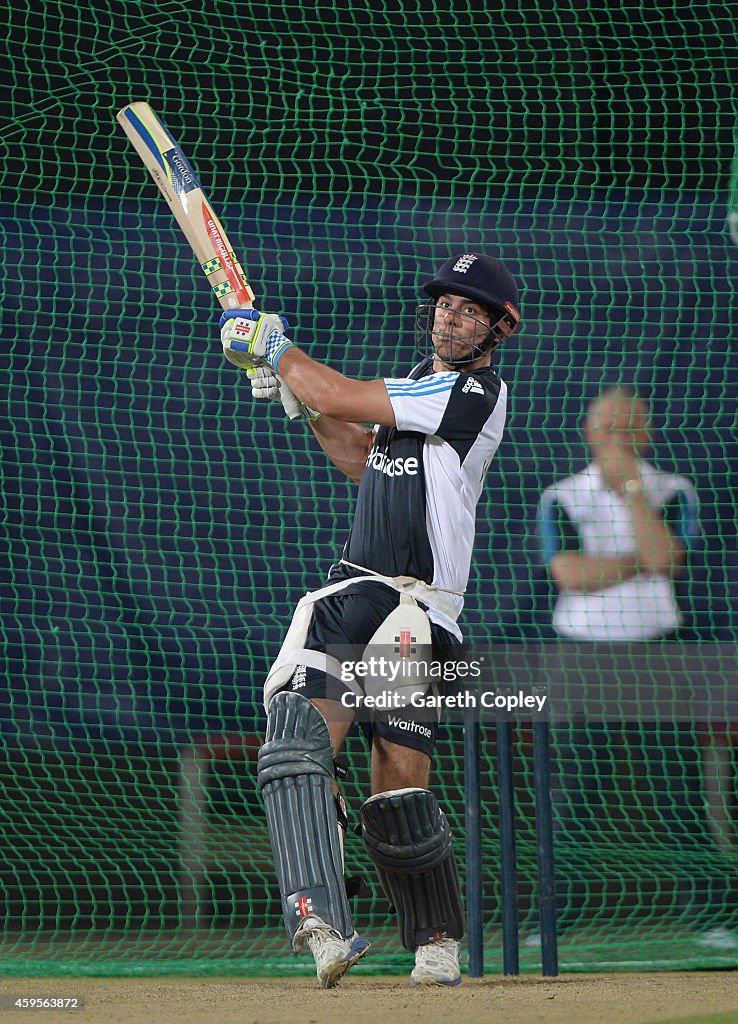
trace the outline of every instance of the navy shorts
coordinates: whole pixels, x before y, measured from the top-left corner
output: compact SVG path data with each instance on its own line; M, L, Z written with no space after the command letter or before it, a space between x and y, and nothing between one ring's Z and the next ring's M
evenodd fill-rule
M313 614L305 645L306 649L331 653L331 649L339 648L354 660L359 660L366 646L382 623L400 604L400 594L392 588L380 583L364 581L349 585L339 592L316 601L313 606ZM399 710L375 710L370 721L361 715L359 724L370 743L374 734L396 744L419 750L431 755L435 745L439 718L425 710L406 707ZM288 687L310 699L320 698L339 701L350 689L340 680L312 667L298 666ZM443 627L431 622L432 654L434 661L441 663L458 656L460 641Z

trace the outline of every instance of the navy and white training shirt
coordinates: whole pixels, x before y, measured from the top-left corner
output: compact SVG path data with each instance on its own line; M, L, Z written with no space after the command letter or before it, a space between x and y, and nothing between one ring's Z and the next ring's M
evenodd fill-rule
M450 596L458 613L464 604L461 595L467 586L474 540L476 508L486 473L501 440L506 416L507 388L492 366L466 373L450 372L428 373L420 378L384 379L396 420L396 427L378 426L359 487L353 525L342 555L348 562L387 576L411 576L446 591L459 592ZM332 568L331 579L353 574L342 564ZM413 373L427 368L423 363Z

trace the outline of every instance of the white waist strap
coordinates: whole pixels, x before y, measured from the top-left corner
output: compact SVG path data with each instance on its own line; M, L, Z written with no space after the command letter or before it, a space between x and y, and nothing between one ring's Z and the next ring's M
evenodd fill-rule
M374 579L402 592L411 595L417 600L437 610L455 623L458 618L460 609L456 605L451 596L463 598L465 592L449 590L437 587L410 576L389 577L341 558L341 563L368 574L370 579ZM359 576L351 581L355 583Z

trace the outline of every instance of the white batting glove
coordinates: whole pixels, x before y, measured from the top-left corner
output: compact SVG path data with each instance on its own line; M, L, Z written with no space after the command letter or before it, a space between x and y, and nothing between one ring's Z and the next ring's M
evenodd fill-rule
M290 419L296 419L302 415L302 405L286 383L276 375L270 366L266 363L246 369L250 381L253 399L280 401Z
M275 371L281 355L294 345L283 333L290 328L287 320L275 314L263 313L253 308L229 310L221 315L219 322L222 343L225 357L232 363L241 368L247 368L266 361Z
M267 399L281 402L286 413L291 420L302 417L312 421L318 418L320 414L306 406L296 397L287 383L273 371L268 364L261 364L247 369L247 374L250 380L253 399Z
M267 400L279 401L281 396L281 387L279 379L268 364L262 364L249 367L246 372L249 379L253 398L259 400Z

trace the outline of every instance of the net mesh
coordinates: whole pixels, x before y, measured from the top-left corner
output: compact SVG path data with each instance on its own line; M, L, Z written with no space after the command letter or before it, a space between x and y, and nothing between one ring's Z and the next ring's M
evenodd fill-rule
M4 879L0 972L311 972L310 961L288 957L254 772L254 754L263 725L260 686L300 595L318 586L343 544L353 503L353 487L328 466L302 423L286 424L279 408L254 409L245 377L223 367L211 296L178 229L114 119L117 109L136 98L148 99L189 154L244 261L260 303L295 320L295 340L349 375L369 377L407 372L418 283L456 250L498 253L523 283L523 328L498 357L511 392L509 424L479 508L477 546L464 617L467 636L478 641L523 645L551 638L550 593L537 553L534 517L542 488L586 464L581 412L603 383L630 383L649 394L658 430L653 460L690 476L701 498L701 532L683 588L694 640L730 649L736 638L735 445L735 247L726 228L726 213L737 213L734 159L736 14L728 3L649 4L509 3L434 11L425 4L232 3L22 4L14 0L0 13L9 48L0 123L1 334L0 647L5 684L0 695L0 870ZM653 728L646 739L684 788L668 799L687 813L671 828L634 744L616 727L575 746L569 764L582 781L570 830L559 836L558 858L577 878L579 895L562 874L558 895L575 916L560 943L562 967L723 964L736 954L703 947L684 907L698 908L702 927L734 925L734 776L729 734L710 724L677 739ZM515 732L524 969L537 965L531 736ZM495 731L483 735L485 938L489 970L501 962ZM374 941L371 970L407 970L386 905L375 884L357 901L357 923ZM435 785L464 849L462 732L449 726L441 738ZM348 798L355 808L368 791L365 749L350 739ZM357 839L348 844L349 871L372 876Z

